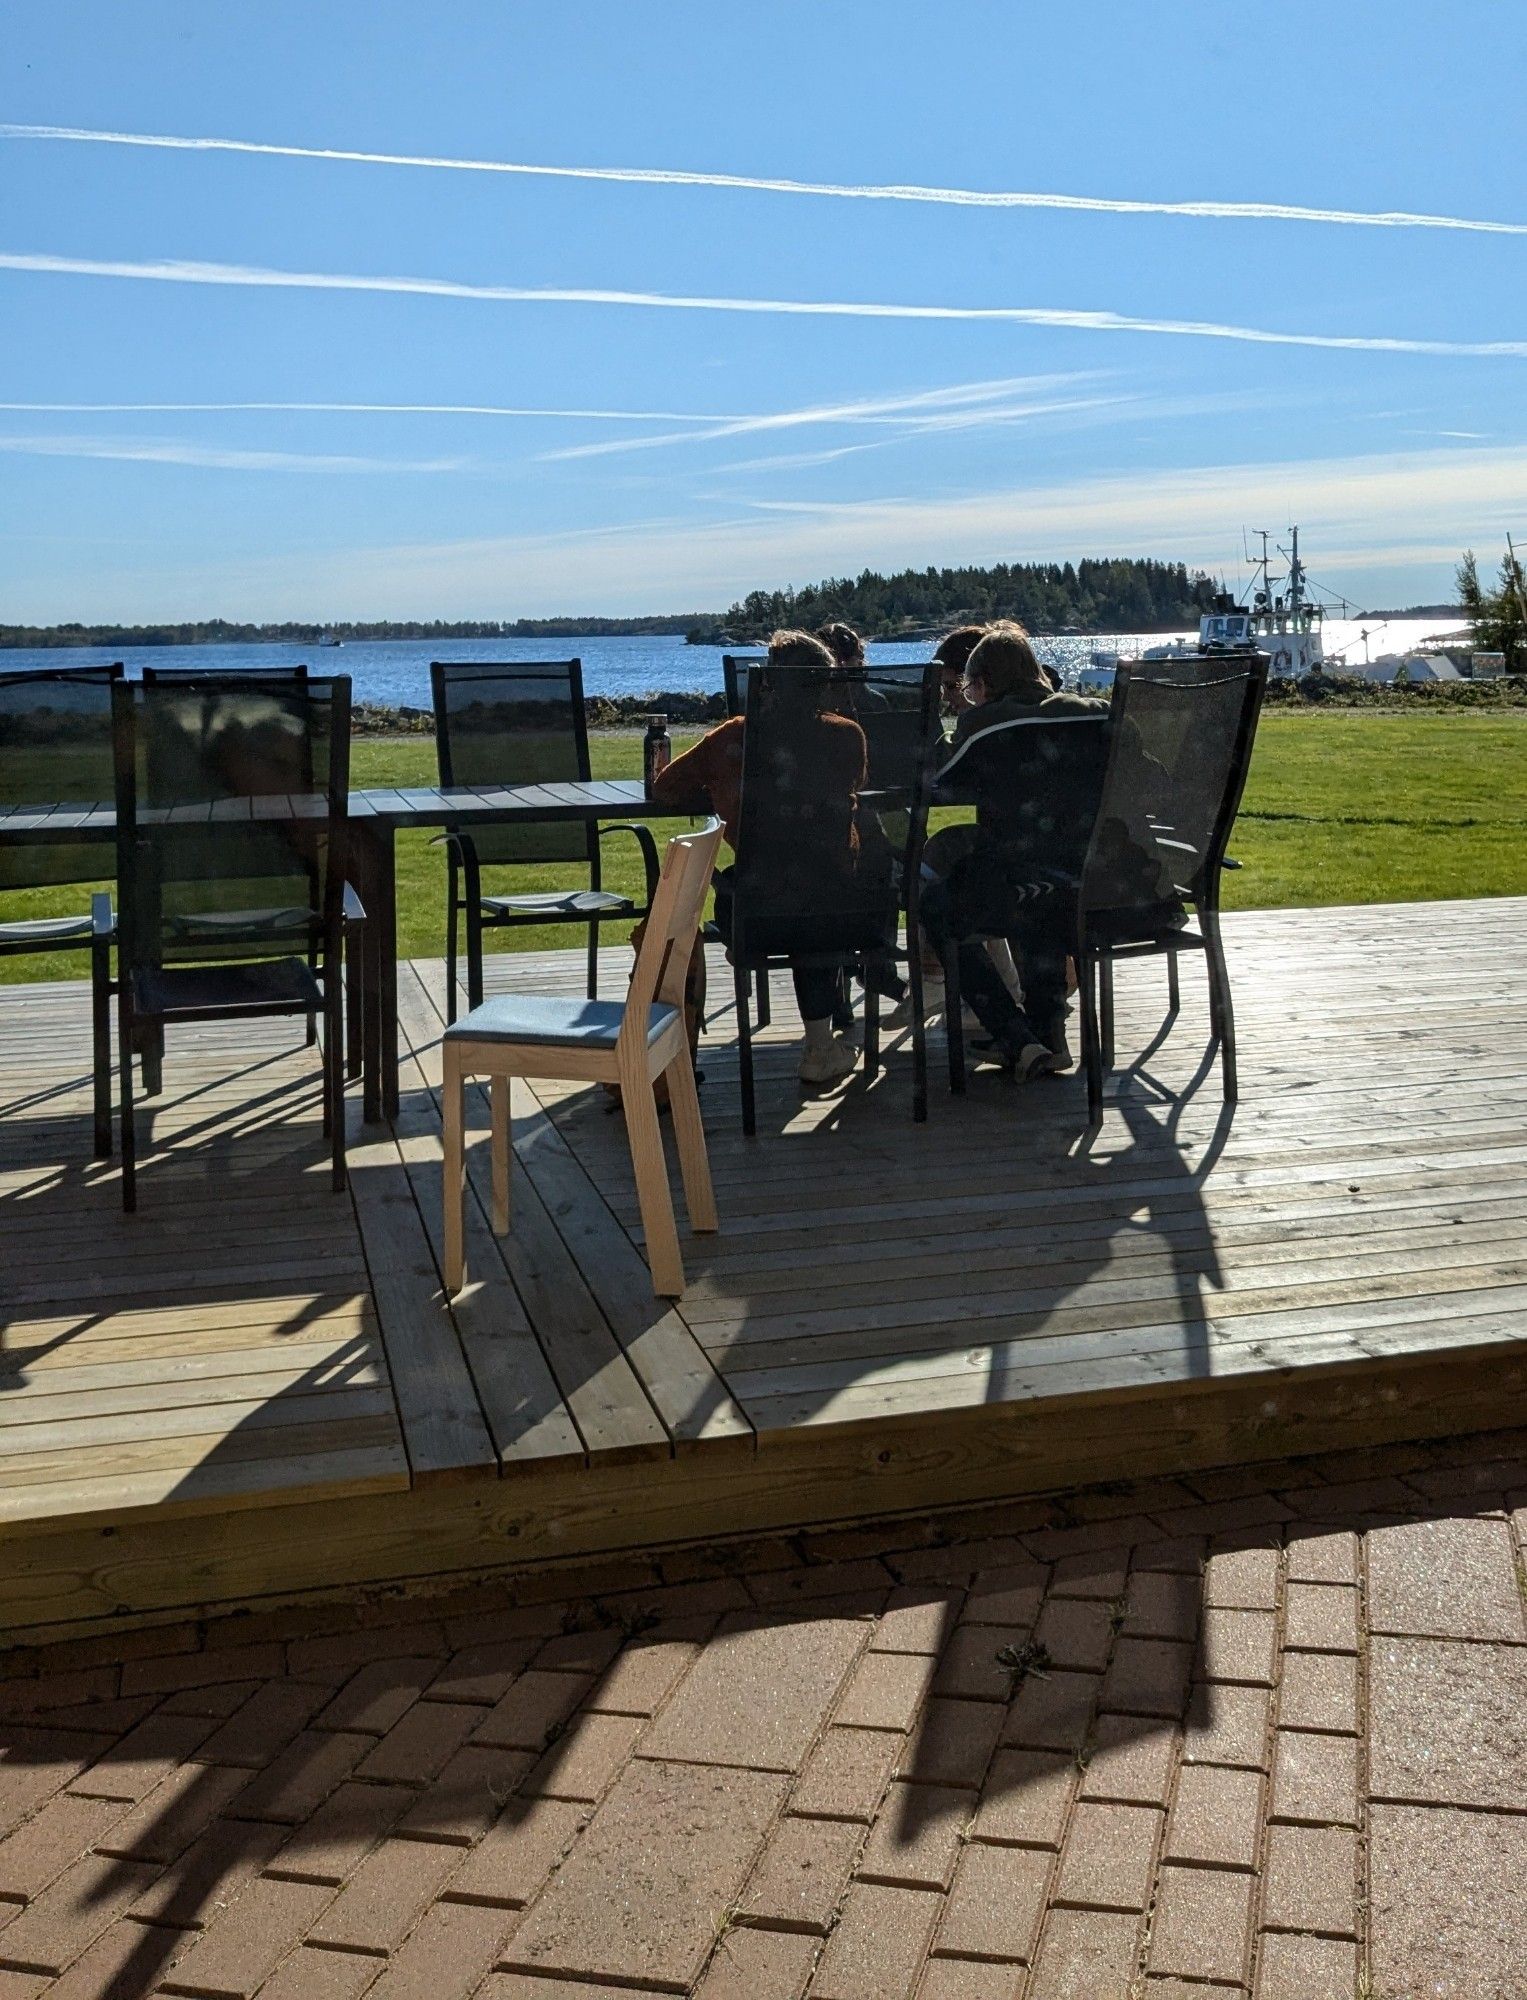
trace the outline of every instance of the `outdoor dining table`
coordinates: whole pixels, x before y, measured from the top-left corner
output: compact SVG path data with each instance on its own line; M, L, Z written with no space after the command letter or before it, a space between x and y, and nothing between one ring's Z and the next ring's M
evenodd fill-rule
M503 787L375 788L351 791L348 802L348 874L367 913L362 933L363 1113L368 1122L396 1116L399 1102L395 840L399 830L477 826L514 821L579 821L694 817L690 811L659 805L648 797L641 780L592 780ZM112 843L117 832L114 802L77 802L0 807L0 841ZM320 817L328 810L321 798L274 795L268 799L235 799L173 809L177 815L261 819Z

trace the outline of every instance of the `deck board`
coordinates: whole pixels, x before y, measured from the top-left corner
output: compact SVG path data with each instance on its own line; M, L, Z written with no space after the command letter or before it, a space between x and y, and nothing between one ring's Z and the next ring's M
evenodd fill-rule
M788 982L776 981L772 1028L758 1039L759 1138L740 1134L730 995L719 978L700 1064L721 1230L680 1236L690 1285L678 1303L652 1298L623 1123L587 1085L516 1085L512 1232L497 1240L489 1227L486 1146L472 1147L468 1201L469 1287L452 1303L440 1291L439 1051L444 969L437 960L400 969L403 1104L395 1128L353 1126L351 1190L332 1194L318 1121L317 1061L288 1025L198 1026L171 1038L162 1097L144 1109L139 1215L122 1217L115 1169L89 1160L88 991L83 981L0 990L0 1539L0 1630L55 1631L195 1606L892 1511L1056 1484L1486 1426L1527 1382L1527 1009L1522 900L1251 915L1226 923L1240 1038L1242 1102L1227 1113L1209 1051L1201 966L1184 962L1182 1014L1168 1025L1160 966L1120 970L1117 1076L1100 1130L1085 1136L1077 1078L1019 1088L981 1071L963 1101L942 1090L942 1038L931 1037L932 1117L912 1125L906 1039L892 1040L883 1077L819 1099L798 1092ZM581 951L488 957L488 990L582 991L586 961ZM604 992L622 989L631 953L611 946L600 959ZM469 1128L484 1138L485 1094L473 1090Z

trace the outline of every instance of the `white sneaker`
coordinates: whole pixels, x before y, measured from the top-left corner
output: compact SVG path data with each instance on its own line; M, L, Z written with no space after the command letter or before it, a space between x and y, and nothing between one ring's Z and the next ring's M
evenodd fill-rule
M1013 1063L1014 1074L1019 1081L1027 1082L1056 1073L1057 1065L1056 1059L1051 1050L1041 1043L1028 1043L1020 1049Z
M859 1052L844 1036L834 1036L829 1046L820 1051L806 1050L802 1056L798 1073L801 1082L818 1086L825 1086L840 1082L852 1073L857 1064Z

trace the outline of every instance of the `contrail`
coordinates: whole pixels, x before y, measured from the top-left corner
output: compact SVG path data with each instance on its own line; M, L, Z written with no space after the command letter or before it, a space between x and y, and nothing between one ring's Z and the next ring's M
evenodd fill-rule
M1049 390L1087 380L1087 374L1075 372L1002 378L972 382L879 399L786 411L745 413L472 404L290 400L64 402L56 401L0 401L0 412L50 414L138 414L277 413L434 415L627 423L672 422L695 426L702 432L714 426L765 429L826 422L852 424L896 425L904 421L904 412L928 408L962 407L1021 391Z
M1167 202L1030 191L978 190L910 184L844 184L653 168L565 166L275 144L224 138L144 134L58 126L0 124L0 138L50 140L201 152L220 152L449 171L663 186L705 187L812 197L1004 209L1045 209L1128 215L1164 215L1198 219L1269 220L1380 228L1403 228L1527 235L1527 224L1404 211L1362 211L1278 203L1208 201Z
M580 304L763 315L1019 324L1082 331L1125 332L1333 350L1483 358L1527 358L1527 341L1466 342L1395 337L1284 332L1212 322L1130 316L1109 311L1031 307L976 307L944 305L791 300L682 295L600 288L538 288L472 284L444 279L301 272L181 260L138 262L73 258L41 253L0 253L0 269L207 285L413 295L496 302Z
M315 413L447 415L631 422L671 421L701 425L753 422L748 414L678 412L666 410L624 410L459 404L331 402L311 401L145 402L27 402L0 402L0 412L75 414L120 413Z

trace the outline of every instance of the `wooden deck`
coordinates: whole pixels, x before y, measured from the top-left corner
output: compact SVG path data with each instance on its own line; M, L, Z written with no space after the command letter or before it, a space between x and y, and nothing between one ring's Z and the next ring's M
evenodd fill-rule
M255 1599L884 1513L1074 1483L1497 1425L1527 1382L1526 900L1241 916L1226 923L1241 1032L1242 1103L1228 1115L1209 1056L1201 968L1185 963L1183 1012L1166 1035L1164 970L1137 964L1119 976L1121 1074L1100 1133L1086 1140L1079 1079L1018 1088L983 1071L962 1103L942 1091L935 1033L932 1118L914 1127L904 1042L877 1083L802 1102L795 1079L785 991L760 1050L760 1137L740 1137L729 1011L719 1008L701 1054L721 1234L683 1240L691 1285L677 1307L653 1302L620 1121L588 1087L517 1087L514 1234L500 1245L486 1226L486 1148L473 1161L469 1290L448 1310L439 1291L438 962L404 968L404 1108L395 1129L355 1126L350 1195L329 1192L318 1129L317 1067L286 1025L188 1030L171 1042L133 1219L121 1217L115 1171L89 1160L87 988L61 984L0 991L0 1639ZM582 954L490 959L490 984L575 988ZM614 952L605 977L615 991L629 954Z

